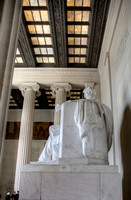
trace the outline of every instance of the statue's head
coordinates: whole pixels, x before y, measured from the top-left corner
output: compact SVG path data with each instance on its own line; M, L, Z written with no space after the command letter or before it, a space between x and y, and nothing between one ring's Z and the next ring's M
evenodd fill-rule
M94 90L90 87L87 88L86 87L83 91L85 99L94 100L98 99L96 98L96 94Z

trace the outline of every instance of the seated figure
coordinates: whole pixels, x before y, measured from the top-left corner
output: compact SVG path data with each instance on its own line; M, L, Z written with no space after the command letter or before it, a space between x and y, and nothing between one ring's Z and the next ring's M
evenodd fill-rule
M108 152L111 146L112 142L112 133L113 129L112 116L110 109L106 106L100 103L98 99L97 100L96 95L93 89L89 88L85 88L83 92L84 92L84 95L85 99L75 100L65 102L61 105L57 105L56 108L57 111L61 109L66 105L71 107L70 108L72 109L71 103L75 104L75 108L72 115L74 122L78 128L78 131L74 134L79 134L79 137L81 141L81 147L82 147L81 151L84 157L98 160L98 163L101 163L101 160L105 161L105 164L108 164ZM44 149L39 158L40 163L41 162L45 162L47 163L51 161L57 161L59 157L59 153L61 154L60 149L64 147L61 146L65 145L61 143L60 126L56 126L52 125L49 129L49 133L50 135L48 139ZM61 134L64 134L64 130L63 133L61 130ZM70 109L69 112L73 112Z
M112 118L112 114L109 108L106 106L100 103L98 99L96 97L94 90L89 87L90 88L85 88L83 92L84 94L85 99L78 100L76 105L76 109L74 115L74 119L79 130L79 134L82 141L82 152L85 157L88 157L102 159L107 159L107 154L111 146L112 142L113 122Z

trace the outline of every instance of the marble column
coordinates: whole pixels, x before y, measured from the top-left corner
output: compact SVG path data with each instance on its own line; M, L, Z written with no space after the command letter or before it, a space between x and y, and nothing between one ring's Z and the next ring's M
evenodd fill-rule
M35 83L28 83L26 84L22 84L19 88L21 91L24 97L23 109L22 112L21 123L19 140L17 156L16 169L15 179L15 183L14 187L15 191L19 190L20 179L20 175L24 165L30 162L30 156L32 140L33 128L34 107L35 98L36 94L38 97L40 94L39 89L39 85Z
M14 65L16 50L17 42L18 38L19 28L21 17L22 5L22 1L20 0L16 0L8 1L10 0L5 0L3 5L0 28L0 79L0 128L0 175L1 173L3 159L4 143L4 138L6 126L8 110L10 92L13 74Z
M12 1L5 0L3 7L3 12L1 18L1 24L0 39L1 43L0 41L0 97L1 95L2 89L4 76L7 57L8 55L8 50L11 37L11 33L13 20L14 15L15 5L16 0L12 0Z
M52 94L55 98L55 107L57 104L61 104L66 101L66 96L70 96L71 85L67 83L55 83L51 85ZM60 123L61 111L56 112L55 110L54 117L54 125L60 125Z

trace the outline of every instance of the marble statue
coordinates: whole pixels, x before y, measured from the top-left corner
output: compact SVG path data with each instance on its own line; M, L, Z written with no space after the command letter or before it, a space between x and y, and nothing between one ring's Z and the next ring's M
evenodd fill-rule
M70 121L70 119L71 115L74 121L75 122L73 122L78 129L79 130L74 133L74 136L72 136L73 132L72 131L70 135L68 135L68 141L73 137L78 137L77 134L79 134L79 140L81 140L81 151L83 156L87 158L102 160L103 160L107 161L104 163L108 163L108 152L111 146L112 142L112 130L113 132L112 115L110 109L106 106L100 103L98 99L97 100L95 92L92 88L88 87L90 88L85 88L83 92L84 94L85 99L75 100L65 102L61 105L57 105L56 107L56 111L62 110L66 104L67 108L64 115L68 115L68 121ZM68 142L65 144L61 142L61 138L64 138L61 135L65 133L63 129L67 127L66 126L62 127L63 126L63 122L61 120L61 124L60 126L53 126L55 125L50 126L49 130L49 134L50 134L44 149L39 158L39 162L47 162L54 161L58 160L61 154L60 149L65 148L69 149L68 148ZM72 109L71 102L75 107L73 113L72 112L73 107ZM70 153L71 151L71 145L73 144L70 144ZM65 118L60 119L65 121ZM68 153L67 152L66 157L68 157ZM76 158L78 155L78 153L76 153ZM75 128L71 129L75 131ZM61 125L61 130L60 132L60 127ZM70 130L66 132L70 132L71 128ZM77 146L76 149L78 148Z
M98 99L96 97L95 91L89 87L90 88L85 88L83 92L84 94L85 99L78 100L76 105L76 109L74 115L74 119L79 130L79 134L82 141L82 149L83 155L87 157L91 155L97 158L97 154L99 154L101 148L105 149L105 152L108 152L111 146L112 142L112 133L113 129L112 116L110 109L106 106L100 103ZM100 140L97 136L101 134L103 138L103 139ZM103 143L104 137L105 139L104 143Z
M59 144L60 126L58 125L53 125L49 127L49 137L41 154L39 158L39 162L43 162L48 163L51 161L56 161L58 160L59 152Z

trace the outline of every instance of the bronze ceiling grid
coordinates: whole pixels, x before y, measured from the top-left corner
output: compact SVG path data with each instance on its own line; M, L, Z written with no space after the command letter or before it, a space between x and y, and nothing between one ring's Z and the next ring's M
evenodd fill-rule
M39 1L37 0L36 1L37 5L36 6L32 6L31 3L31 1L25 1L23 2L28 2L29 5L27 6L23 6L23 19L26 29L28 37L30 41L31 47L33 50L33 54L35 58L36 67L37 66L46 67L51 66L51 67L55 66L55 57L53 49L52 38L51 29L49 20L47 4L46 6L43 6L39 5Z

